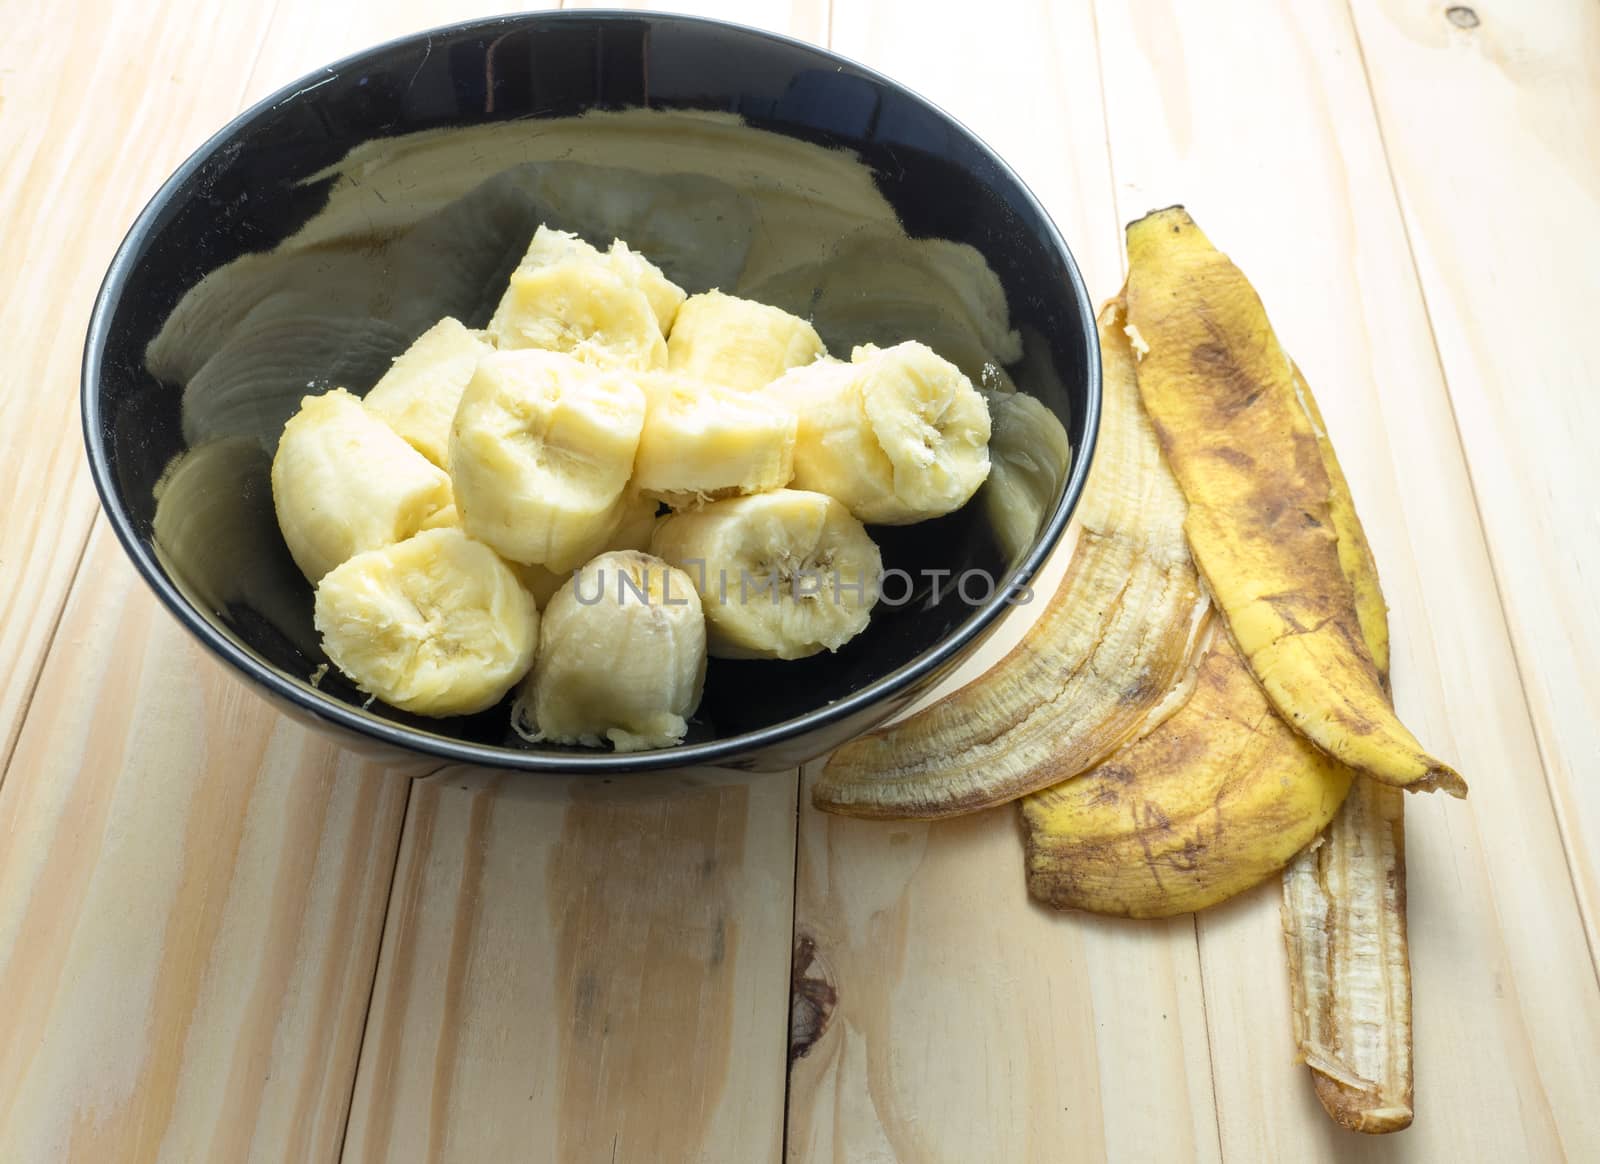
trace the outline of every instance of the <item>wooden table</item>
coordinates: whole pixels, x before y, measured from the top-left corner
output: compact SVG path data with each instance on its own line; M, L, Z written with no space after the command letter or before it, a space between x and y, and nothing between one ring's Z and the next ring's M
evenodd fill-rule
M699 772L624 785L576 786L470 770L380 772L281 718L227 677L157 608L100 520L85 470L74 397L91 295L124 229L167 172L236 110L317 64L381 39L499 7L404 0L24 4L0 42L0 268L9 280L0 319L0 660L0 1161L237 1160L990 1161L1391 1158L1438 1161L1600 1159L1600 1001L1595 962L1600 888L1600 533L1595 298L1600 242L1600 12L1592 0L1303 0L996 0L946 9L932 0L723 0L688 6L828 44L916 86L986 136L1045 200L1100 295L1120 283L1122 221L1181 200L1250 274L1319 395L1376 548L1394 615L1396 696L1407 722L1473 781L1469 801L1408 801L1418 1077L1416 1126L1386 1141L1362 1141L1330 1126L1291 1056L1275 883L1205 916L1142 926L1047 913L1026 901L1011 811L927 827L834 821L809 809L803 774L747 778ZM791 974L836 992L829 1022L791 1067Z

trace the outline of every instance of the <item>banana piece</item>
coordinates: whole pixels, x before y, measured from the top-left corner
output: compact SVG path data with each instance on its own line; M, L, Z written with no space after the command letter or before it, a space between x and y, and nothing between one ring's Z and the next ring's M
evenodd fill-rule
M667 347L669 369L689 377L747 391L760 390L791 368L808 364L827 353L825 346L810 323L781 309L714 290L689 297L678 310Z
M515 271L488 330L501 350L532 348L565 353L596 367L640 371L665 368L668 349L655 313L645 294L605 262L576 258Z
M271 467L272 496L280 530L297 565L312 584L353 555L390 545L414 535L435 513L451 504L450 478L408 444L348 391L336 389L321 395L303 397L299 411L285 424Z
M991 422L985 400L964 374L920 342L909 341L884 350L868 345L855 348L850 364L824 361L791 371L771 386L767 394L792 406L800 416L795 451L795 487L836 496L864 523L907 525L955 511L973 495L989 475Z
M421 335L396 361L365 397L364 404L435 465L447 468L450 428L459 400L480 359L494 349L476 332L468 329L455 319L447 316Z
M785 486L793 475L793 457L798 419L793 409L778 400L669 372L646 374L635 379L646 397L646 417L635 462L633 485L676 506L727 496L767 491Z
M608 741L621 753L681 744L702 693L706 667L706 628L700 599L689 576L655 557L634 551L612 551L596 557L562 585L543 614L538 661L520 691L512 713L512 726L528 740L596 746Z
M657 519L658 501L635 491L630 485L619 504L620 518L615 529L603 543L584 555L585 562L604 552L622 550L648 551ZM527 565L513 562L509 564L526 589L533 595L541 610L545 609L555 594L573 575L573 570L557 572L540 565Z
M659 522L651 545L654 553L692 576L707 618L709 650L712 657L798 659L826 650L835 651L866 628L877 598L882 566L878 548L858 521L837 501L820 493L780 490L717 501L699 509L672 514Z
M456 529L435 529L393 545L358 554L331 571L317 587L313 619L327 657L361 689L404 711L435 717L472 714L493 706L529 671L538 642L539 617L533 601L495 552Z
M886 818L935 818L959 815L1015 799L1082 773L1158 724L1187 698L1207 603L1183 537L1184 502L1139 405L1134 369L1118 303L1109 304L1100 312L1099 330L1104 362L1103 408L1096 456L1077 514L1081 532L1067 572L1028 636L988 671L959 690L903 721L859 737L836 750L812 789L816 807L844 815Z
M628 380L604 373L556 351L528 350L495 352L480 361L456 412L449 453L450 473L464 529L512 562L543 565L557 572L576 568L604 546L620 524L627 502L623 491L632 470L645 410L643 392Z
M1463 797L1467 786L1455 770L1425 752L1390 707L1370 649L1363 643L1354 594L1342 570L1329 502L1330 482L1318 450L1312 423L1298 401L1293 366L1279 345L1259 299L1241 272L1214 248L1181 208L1170 208L1128 226L1129 277L1126 291L1128 319L1149 349L1137 368L1140 393L1190 507L1185 529L1197 564L1253 672L1287 722L1338 759L1375 779L1416 791L1442 789Z
M609 251L604 253L574 234L540 225L519 265L519 270L530 270L570 260L588 261L604 265L644 294L664 336L670 333L676 314L686 297L686 292L666 277L660 268L619 239L613 240ZM511 310L504 298L495 318L500 319L500 310Z
M986 396L993 427L989 444L990 473L981 490L990 527L1008 561L1015 563L1032 547L1045 521L1059 499L1072 459L1070 439L1058 416L1035 397L1023 392L991 393Z
M1359 776L1322 842L1301 853L1284 871L1281 914L1288 956L1293 1031L1300 1056L1312 1070L1315 1092L1330 1117L1347 1129L1374 1135L1402 1130L1412 1123L1414 1064L1407 920L1403 790ZM1340 566L1353 590L1362 633L1387 692L1390 655L1386 607L1372 551L1315 400L1298 368L1293 369L1297 396L1315 430L1319 452L1330 481L1329 511L1338 537Z
M1276 873L1326 827L1349 791L1352 773L1285 725L1274 712L1230 640L1219 633L1200 666L1192 697L1162 724L1085 774L1031 795L1021 801L1029 894L1049 906L1136 918L1168 917L1216 905Z

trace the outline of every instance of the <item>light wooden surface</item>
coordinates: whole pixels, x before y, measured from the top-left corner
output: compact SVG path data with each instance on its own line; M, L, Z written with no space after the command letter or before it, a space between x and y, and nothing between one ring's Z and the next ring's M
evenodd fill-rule
M226 676L157 609L97 517L83 466L73 391L92 293L123 229L165 174L244 102L363 44L502 6L284 0L268 6L70 0L65 9L26 8L0 41L0 267L12 277L0 327L0 585L0 1160L756 1160L1542 1159L1600 1158L1592 1069L1600 1057L1600 992L1595 969L1600 853L1600 539L1588 312L1600 250L1600 9L1578 0L1448 6L1418 1L993 0L974 12L911 0L779 0L682 6L828 43L917 87L993 142L1047 203L1099 295L1121 279L1120 223L1180 200L1248 271L1320 398L1372 537L1393 611L1397 700L1422 737L1469 774L1471 799L1408 801L1418 1069L1417 1125L1384 1141L1356 1141L1324 1119L1291 1055L1273 888L1198 918L1144 926L1049 914L1025 900L1015 824L1007 811L934 826L833 821L810 810L796 778L685 773L643 785L573 787L465 770L378 771L283 720ZM791 972L800 985L803 1054L790 1066Z

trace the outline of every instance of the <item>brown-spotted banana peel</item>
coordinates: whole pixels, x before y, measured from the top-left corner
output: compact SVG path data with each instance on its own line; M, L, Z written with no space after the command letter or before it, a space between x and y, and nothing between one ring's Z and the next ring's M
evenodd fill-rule
M1310 418L1299 401L1294 370L1271 328L1260 300L1240 270L1214 249L1182 207L1150 214L1128 226L1129 279L1125 291L1129 324L1143 352L1137 379L1144 404L1189 506L1185 527L1194 559L1247 662L1283 718L1328 753L1378 781L1416 790L1440 789L1465 796L1466 784L1454 769L1428 754L1400 722L1389 703L1370 647L1364 642L1352 589L1343 572L1329 503L1330 485Z

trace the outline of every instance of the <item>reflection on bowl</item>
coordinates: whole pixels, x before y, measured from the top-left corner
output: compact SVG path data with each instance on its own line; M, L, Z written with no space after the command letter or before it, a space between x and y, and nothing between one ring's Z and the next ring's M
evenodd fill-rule
M250 111L200 151L156 196L117 257L96 310L85 366L86 437L105 507L137 566L188 628L288 709L379 742L450 758L518 767L615 770L699 761L786 767L881 719L948 668L1004 611L1004 593L971 603L931 570L1025 582L1059 535L1082 482L1098 404L1098 365L1087 301L1064 244L1018 181L961 128L891 83L808 47L707 21L546 14L465 25L376 49ZM878 611L869 630L837 653L789 663L715 661L685 748L630 757L523 743L511 730L505 708L451 720L423 720L376 704L326 667L311 624L311 590L290 561L273 517L266 472L281 429L304 395L338 386L364 394L414 338L445 314L483 326L529 237L542 222L603 245L622 237L691 293L718 287L810 318L835 355L862 343L920 339L957 364L990 394L996 471L978 500L937 522L874 531L888 566L919 580L912 600Z

